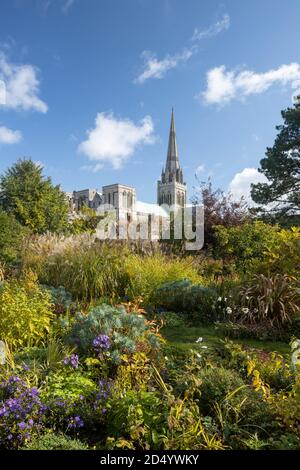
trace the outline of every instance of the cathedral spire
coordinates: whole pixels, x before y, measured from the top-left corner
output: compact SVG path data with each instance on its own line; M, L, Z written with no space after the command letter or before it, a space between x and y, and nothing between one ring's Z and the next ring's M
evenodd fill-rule
M176 173L176 170L179 169L179 159L177 146L176 133L175 124L174 113L174 109L172 108L171 122L169 138L168 151L167 156L166 171L167 171L171 174Z
M165 169L162 171L161 180L158 181L157 192L157 200L159 205L167 204L170 206L185 207L186 203L186 197L187 189L186 184L183 179L183 174L179 164L179 159L177 146L174 113L173 107L172 109L171 122L167 157Z

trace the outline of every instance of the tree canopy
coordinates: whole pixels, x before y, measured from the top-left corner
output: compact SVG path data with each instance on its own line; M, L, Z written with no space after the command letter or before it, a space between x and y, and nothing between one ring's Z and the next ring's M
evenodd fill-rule
M0 183L1 188L0 199L0 205L3 210L14 216L17 221L37 233L42 233L46 231L57 232L66 228L68 221L68 205L64 194L59 187L52 184L51 178L42 176L42 167L38 165L30 159L20 159L1 176Z
M300 98L299 96L292 108L288 108L281 113L284 123L276 127L279 132L275 140L273 147L267 148L266 155L260 162L261 168L258 170L265 175L269 182L263 183L253 184L251 194L252 198L256 203L264 205L270 204L269 208L264 207L264 211L266 212L290 216L295 216L300 214Z
M28 234L28 230L24 227L12 216L1 210L0 211L0 263L4 263L6 265L14 264L17 260L19 255L23 238Z
M243 199L238 200L234 200L230 194L226 194L220 189L214 189L211 180L209 179L205 182L199 182L191 202L196 205L203 204L204 210L204 239L205 247L214 245L216 241L215 236L215 227L220 225L228 227L229 226L239 226L243 224L248 217L247 206Z

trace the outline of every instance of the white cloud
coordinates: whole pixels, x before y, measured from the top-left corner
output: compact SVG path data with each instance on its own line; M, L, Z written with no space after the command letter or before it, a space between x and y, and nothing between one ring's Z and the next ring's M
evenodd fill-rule
M56 0L38 0L37 4L39 8L40 8L43 15L47 15L48 14L48 10L54 6L58 6L62 12L62 13L67 14L68 12L74 4L75 0L60 0L59 2Z
M196 168L195 175L198 176L201 174L203 174L205 171L205 165L202 164L200 165Z
M62 8L62 11L66 14L73 5L75 1L76 0L64 0L64 4Z
M86 171L94 173L96 173L101 170L104 166L104 164L100 163L99 163L95 165L84 165L80 167L80 169Z
M213 24L206 29L200 31L197 27L194 31L194 33L192 39L193 41L197 41L215 36L222 32L224 30L228 30L230 26L230 17L228 14L224 14L222 19Z
M3 80L0 80L0 105L5 105L6 99L6 91L5 84Z
M46 103L39 98L39 88L38 69L32 65L29 64L19 65L9 62L3 52L0 52L0 78L5 84L5 103L1 106L12 109L34 110L42 113L46 113L48 108Z
M211 104L223 104L235 99L243 99L250 95L262 93L266 91L272 86L276 84L285 86L289 85L294 89L298 86L300 78L300 64L296 63L292 63L287 65L282 65L276 69L272 69L263 73L259 73L249 70L240 71L232 70L227 71L224 65L209 70L207 74L207 89L201 94L205 102Z
M155 142L154 133L154 127L151 117L147 116L137 124L128 119L118 119L111 113L102 112L97 114L94 128L87 131L87 140L83 141L78 147L78 151L86 156L91 160L99 163L110 162L115 169L120 168L129 157L134 154L138 146L145 144L151 144Z
M0 144L14 144L20 142L22 138L22 136L21 132L17 130L15 131L12 130L4 126L0 126Z
M163 60L158 60L156 55L149 51L144 51L141 56L144 60L144 70L134 81L135 83L140 84L151 78L161 79L165 77L166 73L170 70L177 67L180 63L184 63L189 60L193 53L193 48L189 49L185 49L180 53L172 56L168 54Z
M251 190L251 184L264 183L268 181L266 177L261 173L259 173L257 169L253 168L244 168L240 173L236 173L229 185L228 192L232 194L234 200L238 200L242 197L244 197L245 201L250 205L254 206L256 204L252 201L250 192Z
M140 55L144 62L143 67L143 71L135 78L134 83L138 84L142 84L149 79L163 79L169 70L173 69L186 62L195 54L198 52L198 46L196 43L202 40L216 35L229 28L230 24L230 18L228 14L225 14L221 20L213 24L204 30L195 29L192 39L193 45L185 48L180 52L172 55L168 54L162 59L158 59L156 54L150 51L145 51Z

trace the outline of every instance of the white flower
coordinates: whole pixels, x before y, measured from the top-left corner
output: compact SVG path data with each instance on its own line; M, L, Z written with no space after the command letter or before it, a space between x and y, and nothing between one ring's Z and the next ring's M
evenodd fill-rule
M198 353L196 353L196 356L201 359L203 357Z
M242 312L246 314L250 311L249 310L248 308L242 308Z
M226 310L227 314L231 314L232 313L232 309L229 307L227 307Z
M224 301L227 302L227 297L226 298L225 296Z
M208 347L206 346L202 346L202 349L208 349Z
M297 349L300 348L300 341L299 339L295 339L291 344L291 347L292 351Z
M218 302L221 302L222 301L222 297L219 297L218 300Z
M204 338L200 337L196 340L196 343L199 343L203 341L203 339Z
M164 358L167 362L169 360L167 356L164 357Z

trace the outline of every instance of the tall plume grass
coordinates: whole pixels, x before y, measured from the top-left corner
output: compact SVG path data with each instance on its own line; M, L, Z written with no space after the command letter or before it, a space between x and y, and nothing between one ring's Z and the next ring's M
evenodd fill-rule
M124 275L123 271L124 265L125 249L102 242L97 242L93 236L85 234L68 237L55 237L49 235L38 238L27 245L23 258L23 268L29 267L37 273L41 283L56 287L63 286L72 294L73 298L88 301L94 300L100 297L107 297L111 298L115 297L118 291L124 291Z
M193 260L189 257L181 258L163 254L158 245L129 244L117 241L99 241L92 235L84 234L67 237L61 237L53 235L46 235L33 238L27 241L23 248L23 269L30 269L36 273L41 283L56 287L62 286L71 293L74 299L90 301L103 297L115 300L122 298L126 295L131 300L141 297L145 303L149 302L155 290L164 282L185 279L198 283L202 280L193 265Z

